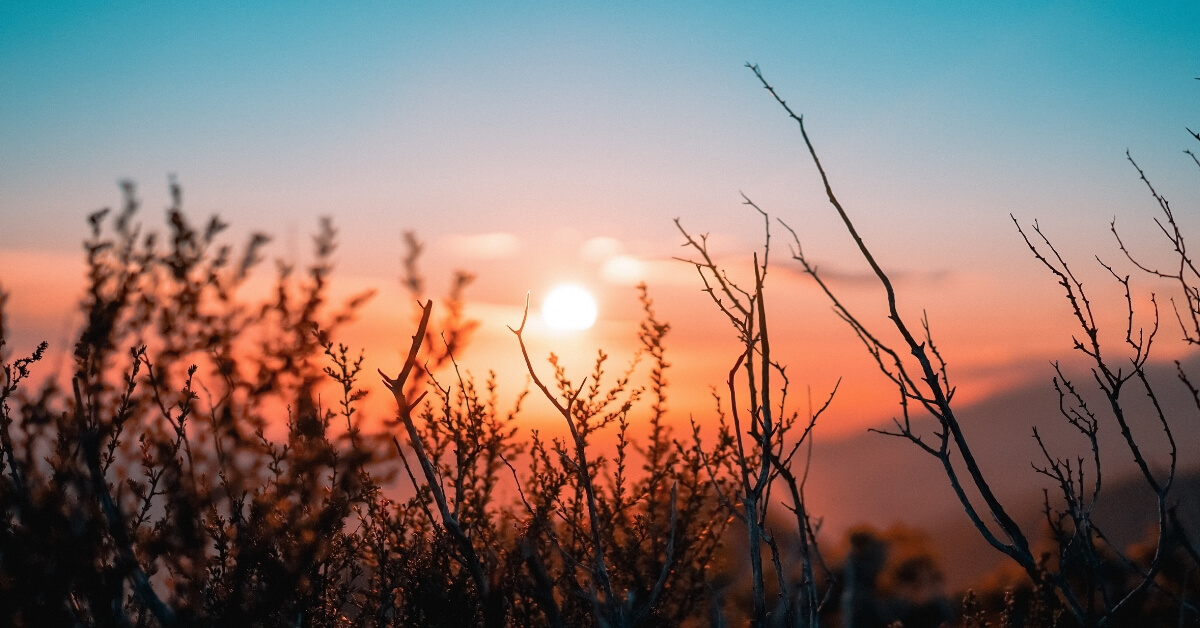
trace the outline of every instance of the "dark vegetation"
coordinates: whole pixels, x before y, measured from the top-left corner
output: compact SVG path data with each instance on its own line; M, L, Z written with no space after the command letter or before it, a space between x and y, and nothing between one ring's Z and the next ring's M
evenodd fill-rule
M640 350L617 375L603 351L583 376L534 362L524 347L524 321L513 330L532 384L511 407L500 407L494 378L477 381L456 364L475 324L463 316L464 274L435 309L417 270L421 243L409 236L404 281L415 300L407 358L397 372L379 373L397 403L396 417L380 431L364 429L357 413L364 391L361 354L333 340L370 293L333 308L326 302L337 232L325 221L314 238L315 260L304 270L277 264L275 290L263 301L238 295L261 260L266 235L254 235L241 249L222 243L219 218L196 226L185 215L174 183L165 237L142 229L135 189L126 183L124 207L89 216L87 284L69 384L33 376L47 345L24 357L4 354L3 296L0 300L0 510L0 625L516 626L843 625L1013 626L1192 625L1200 622L1200 555L1174 511L1172 487L1178 468L1176 433L1197 416L1169 417L1146 370L1159 328L1158 300L1135 302L1130 277L1106 265L1129 308L1119 347L1104 343L1082 285L1037 225L1019 232L1063 289L1081 331L1073 346L1092 363L1090 389L1059 371L1054 380L1062 416L1082 437L1082 456L1035 433L1046 459L1034 465L1057 489L1044 495L1045 531L1021 529L996 495L955 412L954 389L925 317L914 325L901 311L892 284L838 201L799 117L776 97L799 128L831 202L883 290L889 330L871 329L846 308L793 239L792 257L818 284L897 390L901 413L889 433L936 459L977 532L1021 572L1013 586L980 589L952 603L940 590L940 573L920 532L854 530L841 548L821 553L819 527L804 500L811 430L836 393L814 412L795 410L785 366L772 357L766 292L772 220L747 198L764 222L767 240L752 262L753 284L739 285L709 255L705 239L680 228L704 288L731 325L743 348L723 380L713 414L678 432L668 422L667 324L656 317L649 291L641 286ZM1155 528L1142 545L1116 548L1091 516L1102 485L1098 429L1120 430L1130 455L1155 502ZM1172 281L1174 315L1187 343L1200 344L1200 279L1170 205L1138 170L1162 212L1156 220L1175 258L1169 270L1149 266L1120 244L1138 276ZM569 436L553 439L519 429L516 418L529 403L546 404L560 414ZM1136 434L1129 414L1148 410L1160 430ZM1145 441L1165 437L1170 459L1151 459ZM1178 381L1200 405L1195 379L1177 364ZM616 440L615 449L595 446L601 437Z

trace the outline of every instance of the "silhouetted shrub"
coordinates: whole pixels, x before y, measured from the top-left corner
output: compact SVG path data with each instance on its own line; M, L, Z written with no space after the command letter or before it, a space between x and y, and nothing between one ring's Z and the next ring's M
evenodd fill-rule
M363 292L335 309L327 303L337 231L324 219L314 239L314 262L301 270L277 262L273 289L266 298L241 296L269 238L256 233L240 248L221 243L225 223L214 217L197 227L184 215L180 188L172 182L166 237L142 229L134 187L126 183L123 208L90 215L83 314L69 381L33 379L48 346L14 359L5 352L4 293L0 297L0 625L26 626L636 626L721 625L744 620L754 626L937 625L952 616L936 562L911 535L856 530L840 563L826 564L804 496L811 431L830 402L806 416L789 407L786 368L772 357L765 294L771 224L768 215L745 197L766 223L766 243L753 260L753 286L738 286L710 257L705 238L682 231L705 289L733 327L740 343L712 417L691 420L689 432L676 437L668 420L667 323L658 319L646 286L638 288L643 312L635 356L615 374L603 350L586 376L568 373L552 353L547 376L527 354L522 325L514 330L533 387L501 409L494 374L477 382L455 361L476 326L464 314L463 291L473 277L457 273L436 322L417 267L422 244L407 233L403 283L414 298L412 345L398 374L380 373L397 406L396 418L371 431L360 423L362 356L334 339L372 294ZM1098 416L1062 370L1054 380L1063 418L1088 442L1090 458L1059 459L1034 431L1046 461L1037 471L1054 481L1061 495L1045 499L1046 541L1027 535L995 496L954 413L953 388L926 319L911 327L899 311L892 283L859 236L826 177L801 120L750 67L797 124L834 208L885 291L893 339L874 334L845 307L794 243L793 258L819 285L900 394L902 414L890 431L936 459L979 534L1016 564L1017 577L966 595L959 618L964 626L1177 625L1199 622L1200 556L1168 500L1178 464L1172 426L1145 371L1157 325L1138 334L1129 278L1106 267L1124 291L1129 311L1124 343L1129 363L1118 365L1104 352L1084 288L1045 236L1028 247L1061 284L1083 334L1074 347L1089 359L1107 411L1155 498L1155 527L1144 545L1116 548L1091 520L1099 484ZM1165 272L1144 265L1119 243L1130 262L1147 274L1171 280L1183 294L1177 316L1186 343L1200 344L1200 278L1168 202L1147 182L1178 265ZM1129 424L1125 389L1145 394L1171 447L1165 471L1148 458ZM527 403L550 404L570 434L559 439L519 431L516 420ZM1178 377L1200 407L1200 392L1179 362ZM934 429L922 433L911 412L928 412Z
M386 379L401 405L398 419L384 427L404 439L365 430L358 420L362 358L332 339L371 294L361 294L334 310L326 301L337 232L327 220L314 238L315 260L300 277L291 266L277 264L275 287L266 301L251 301L237 294L260 261L267 235L256 234L240 249L219 243L224 224L215 217L198 229L186 218L174 183L166 238L142 230L134 188L126 183L123 210L91 215L83 327L77 339L69 389L51 379L31 389L33 370L47 349L5 364L0 393L0 509L0 623L8 625L277 625L336 626L677 625L704 613L710 566L729 517L710 492L713 481L693 445L676 440L665 420L668 379L663 340L670 327L656 318L644 286L640 350L627 371L606 385L607 355L600 353L586 385L574 383L551 356L555 392L543 389L573 428L574 443L518 433L515 426L525 395L508 411L498 408L494 378L479 386L453 362L475 324L463 317L461 291L470 278L459 274L438 330L430 323L431 301L418 310L411 355L399 379ZM647 437L640 447L630 433L631 419L648 393ZM619 443L612 455L593 454L590 440L607 429ZM422 285L415 271L419 244L411 236L407 284L417 295ZM632 383L638 360L650 361L649 390ZM323 406L319 391L337 391L335 407ZM505 487L519 489L519 500L502 497Z

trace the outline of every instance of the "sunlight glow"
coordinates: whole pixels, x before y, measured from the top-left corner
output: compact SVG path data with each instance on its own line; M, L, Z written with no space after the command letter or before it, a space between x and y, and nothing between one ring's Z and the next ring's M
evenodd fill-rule
M566 284L555 288L546 296L542 306L542 315L545 322L551 329L566 331L575 331L588 329L592 327L596 320L597 314L597 306L594 297L586 290L578 285Z

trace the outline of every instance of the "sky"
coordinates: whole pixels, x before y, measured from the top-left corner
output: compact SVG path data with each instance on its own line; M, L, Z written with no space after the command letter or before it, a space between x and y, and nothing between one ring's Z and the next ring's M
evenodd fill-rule
M1200 127L1200 6L1193 2L834 3L354 3L5 3L0 6L0 267L17 349L47 339L61 351L80 317L70 309L82 283L80 254L87 212L120 203L118 180L137 181L148 225L168 202L168 178L177 177L193 217L218 213L232 223L234 240L261 229L277 236L267 255L302 263L320 216L333 216L341 241L335 285L346 295L368 286L380 290L348 337L380 365L394 364L409 334L410 308L399 282L402 233L413 229L428 246L424 264L436 295L456 267L476 273L468 312L483 323L463 363L479 372L495 367L510 390L524 383L513 334L528 293L535 305L558 282L576 282L597 294L600 321L589 332L555 333L533 324L529 343L535 357L555 351L579 369L602 347L623 361L635 346L638 310L635 283L647 281L661 317L674 324L667 341L680 415L701 415L739 352L734 337L686 263L675 218L692 233L707 233L719 261L744 274L763 239L763 221L742 203L742 193L796 229L809 254L868 321L882 322L882 296L828 204L797 129L744 65L755 62L804 121L838 193L881 263L895 276L906 314L927 313L966 402L1052 375L1049 360L1070 356L1071 320L1056 285L1026 250L1008 215L1043 226L1120 326L1121 296L1091 257L1120 261L1108 224L1114 217L1135 249L1163 256L1153 223L1155 205L1124 154L1128 150L1175 207L1185 231L1197 232L1197 168L1182 151L1196 146L1184 127ZM895 414L894 399L850 332L788 258L784 232L775 224L768 290L778 346L795 386L821 399L840 377L844 385L823 429L833 438L859 433ZM1170 290L1145 279L1136 290ZM1182 348L1166 345L1160 356L1177 357Z

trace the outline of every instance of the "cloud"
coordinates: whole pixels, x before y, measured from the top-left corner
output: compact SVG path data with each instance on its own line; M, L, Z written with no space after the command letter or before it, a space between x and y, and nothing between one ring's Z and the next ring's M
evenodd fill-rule
M635 285L640 282L646 280L647 269L641 260L635 257L627 255L618 255L607 259L601 268L601 274L607 282L620 285Z
M623 245L619 240L609 237L594 237L585 241L580 247L579 253L581 258L587 261L597 262L601 262L620 255L624 249Z
M814 264L820 278L832 285L843 285L849 287L866 287L878 285L879 280L873 271L867 270L856 271L840 268L832 264ZM945 268L926 271L898 270L885 270L893 284L924 285L939 285L954 279L955 273ZM782 264L773 264L771 272L780 272L791 275L807 276L800 266L789 261Z
M447 242L450 249L455 255L466 258L490 260L511 258L519 251L520 241L515 235L505 232L494 232L479 234L455 234L447 237Z

